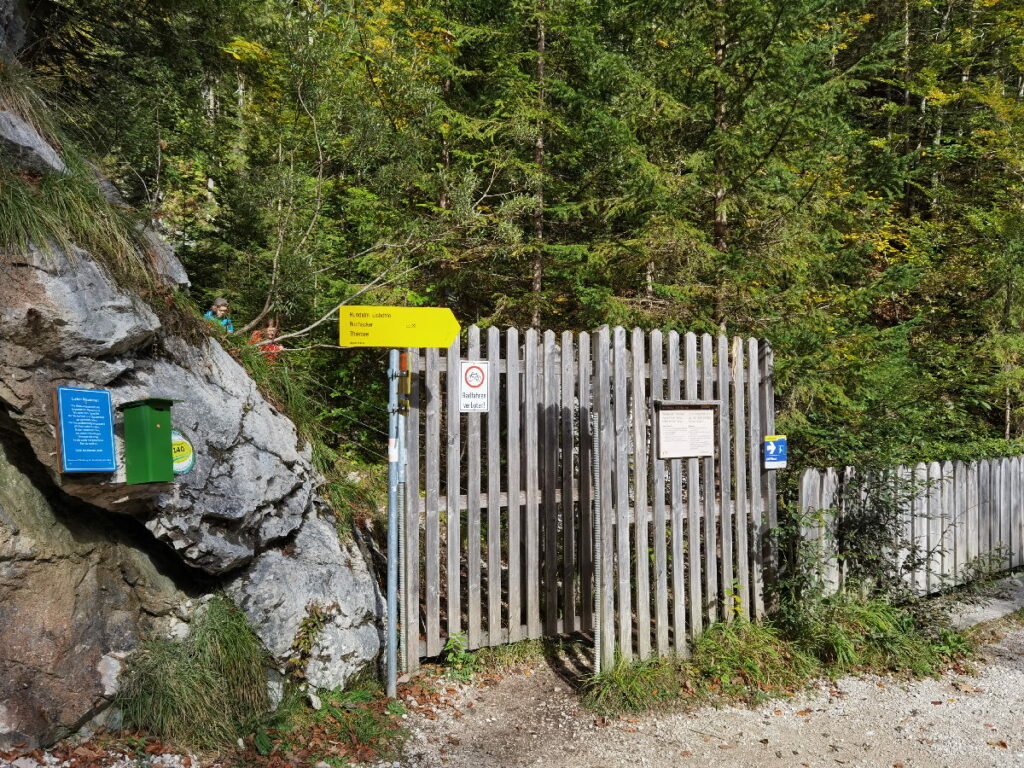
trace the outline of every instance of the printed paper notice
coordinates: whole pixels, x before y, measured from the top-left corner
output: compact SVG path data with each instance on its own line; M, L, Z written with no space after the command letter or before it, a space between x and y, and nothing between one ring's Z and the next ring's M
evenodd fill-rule
M696 457L714 456L715 410L710 408L666 408L657 410L659 443L657 456L661 459L688 458Z

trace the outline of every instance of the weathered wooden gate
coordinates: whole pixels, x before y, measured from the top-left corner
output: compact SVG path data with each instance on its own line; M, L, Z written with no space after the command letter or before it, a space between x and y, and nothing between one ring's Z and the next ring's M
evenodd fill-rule
M476 326L469 328L465 355L458 340L447 350L409 350L412 390L407 435L408 469L402 626L407 667L414 670L420 658L440 654L448 637L464 633L471 648L559 634L600 630L604 663L618 651L627 658L688 652L688 645L710 622L763 614L765 571L771 561L766 531L776 523L774 477L761 469L761 440L774 429L771 349L756 340L604 328L593 334L487 329L485 340ZM653 449L651 400L718 401L715 457L662 461ZM488 360L490 411L459 414L460 360ZM600 452L601 563L594 563L593 450ZM591 435L591 413L599 416L599 435Z

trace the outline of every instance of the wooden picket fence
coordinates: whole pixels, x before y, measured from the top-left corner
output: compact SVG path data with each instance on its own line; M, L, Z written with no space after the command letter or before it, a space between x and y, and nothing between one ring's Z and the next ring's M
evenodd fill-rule
M1012 457L966 463L946 461L891 469L895 484L908 490L904 513L904 537L916 555L908 561L907 576L916 593L924 595L965 583L976 575L979 564L989 569L1012 569L1024 563L1024 457ZM837 526L851 495L843 492L843 485L853 482L857 470L848 466L839 472L834 468L805 470L800 477L799 504L805 515L804 538L819 547L825 561L823 578L826 589L834 591L844 585L847 567L837 537Z
M775 429L771 349L758 340L604 328L594 334L489 328L485 334L475 326L446 350L408 350L412 380L407 436L408 470L402 624L407 669L415 669L421 658L439 655L449 637L462 633L472 648L560 634L601 632L604 663L618 650L625 658L688 652L688 644L712 621L764 613L764 584L774 561L765 532L776 523L774 475L762 470L761 441ZM715 457L661 461L654 452L650 405L653 399L719 401ZM458 413L460 360L489 361L488 413ZM601 561L595 562L592 456L600 450ZM591 435L592 413L599 415L599 435Z

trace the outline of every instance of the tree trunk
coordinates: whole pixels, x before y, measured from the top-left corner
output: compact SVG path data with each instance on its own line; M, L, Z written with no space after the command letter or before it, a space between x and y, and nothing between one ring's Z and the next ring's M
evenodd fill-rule
M441 141L441 160L442 172L441 187L438 200L439 209L447 210L450 206L447 190L448 174L450 167L450 149L448 140L446 135L442 134ZM451 78L445 78L443 85L443 93L446 103L450 95L451 87Z
M544 194L544 126L542 117L538 122L534 148L534 160L537 174L536 191L536 201L533 217L534 251L532 270L532 289L533 306L531 322L534 327L540 327L541 294L543 282ZM542 116L545 105L544 79L545 71L546 33L543 15L544 7L543 2L537 5L536 42L536 78L538 89L538 100L539 112Z
M728 192L728 184L725 152L721 143L728 126L727 100L722 80L727 51L724 0L717 0L719 16L716 22L716 37L714 45L714 61L719 73L719 77L714 87L714 132L717 140L714 153L713 224L713 247L723 254L727 253L729 240L729 224L726 204ZM713 311L715 323L724 329L724 303L725 279L720 270Z

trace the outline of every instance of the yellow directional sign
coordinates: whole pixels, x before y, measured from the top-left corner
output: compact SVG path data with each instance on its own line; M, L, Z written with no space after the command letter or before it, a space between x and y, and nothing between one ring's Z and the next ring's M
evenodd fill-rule
M344 347L405 347L446 348L453 342L461 329L450 309L429 307L347 306L340 307L339 328L339 346Z

